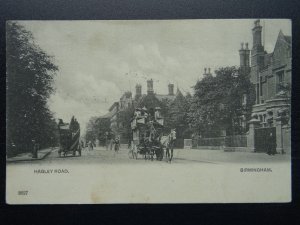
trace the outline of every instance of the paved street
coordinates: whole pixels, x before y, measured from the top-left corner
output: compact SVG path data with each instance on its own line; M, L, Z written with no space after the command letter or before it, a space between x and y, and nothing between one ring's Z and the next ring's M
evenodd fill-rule
M259 162L257 163L283 162L290 162L290 155L283 155L279 154L272 156L270 156L264 153L233 152L226 152L218 150L207 150L185 149L174 149L174 155L173 159L172 164L189 164L193 163L200 164L208 164L206 163L215 164L240 163L252 163ZM124 148L117 153L111 150L107 150L102 147L97 147L90 151L87 148L82 151L82 157L69 155L65 157L59 157L58 154L57 149L54 150L42 160L30 161L21 161L8 164L28 164L26 163L35 164L86 164L97 163L101 164L105 163L112 164L118 164L122 163L129 164L143 164L147 163L158 164L166 163L165 160L161 161L153 161L147 160L146 162L140 154L138 160L129 158L128 149Z
M81 157L71 157L59 158L57 150L52 151L47 157L41 160L16 162L7 164L7 199L8 203L29 204L39 204L72 203L76 204L91 203L137 203L142 202L150 203L181 202L271 202L276 198L281 197L278 201L289 199L291 179L289 155L280 155L270 156L265 154L234 152L227 152L212 150L200 150L174 149L174 161L170 164L163 161L152 161L141 159L129 159L127 149L121 149L118 154L98 147L91 151L84 150ZM270 168L273 172L255 173L241 173L240 168L258 168ZM19 196L18 191L28 191L28 196ZM248 187L255 184L255 191ZM35 172L40 170L53 172Z

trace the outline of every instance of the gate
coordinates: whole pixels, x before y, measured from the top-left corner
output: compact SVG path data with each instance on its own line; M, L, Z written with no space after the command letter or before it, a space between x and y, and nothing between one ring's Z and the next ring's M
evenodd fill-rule
M271 127L269 128L256 128L254 134L254 142L255 152L267 152L269 147L275 147L276 149L276 129L275 127Z
M174 147L177 148L181 148L179 149L184 148L184 139L182 138L176 138L175 140Z

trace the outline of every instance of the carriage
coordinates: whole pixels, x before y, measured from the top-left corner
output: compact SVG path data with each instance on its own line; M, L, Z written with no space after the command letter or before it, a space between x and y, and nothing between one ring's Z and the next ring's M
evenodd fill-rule
M71 155L76 156L76 152L78 152L78 155L81 156L81 146L79 142L80 134L80 128L78 122L72 118L71 123L64 123L61 119L58 125L59 137L60 146L58 151L59 157L63 156L67 156L69 154L73 154Z
M141 115L139 113L135 113L131 121L132 136L131 145L131 149L129 152L129 157L137 159L138 155L142 155L145 159L149 159L153 160L155 158L160 161L163 159L164 154L164 150L163 146L161 142L161 138L163 134L164 123L164 119L159 116L151 117L153 116L147 114ZM136 109L137 112L140 110Z

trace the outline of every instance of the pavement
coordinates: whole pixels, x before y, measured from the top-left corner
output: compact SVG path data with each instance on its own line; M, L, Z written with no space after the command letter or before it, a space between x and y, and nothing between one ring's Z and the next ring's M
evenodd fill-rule
M178 149L177 160L193 160L197 161L198 160L215 163L219 164L232 163L261 163L284 162L290 162L291 158L291 154L281 154L269 155L265 153L243 152L226 152L222 150L210 150L190 149Z
M41 160L45 158L53 151L58 150L57 146L56 148L51 149L51 148L42 149L38 151L38 157L36 158L32 158L32 153L23 153L16 155L18 156L11 157L6 159L6 162L10 163L11 162L29 161L32 161Z

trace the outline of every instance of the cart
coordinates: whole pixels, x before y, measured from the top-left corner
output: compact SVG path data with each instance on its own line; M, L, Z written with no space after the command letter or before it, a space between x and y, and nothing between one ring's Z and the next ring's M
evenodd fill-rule
M59 157L66 156L69 154L71 154L76 157L76 152L78 152L78 156L81 156L81 146L79 142L80 136L80 129L79 124L74 126L71 126L73 125L66 123L62 123L62 119L58 125L59 135L59 140L60 144L58 152L59 156Z
M152 120L151 118L142 116L132 117L131 125L132 133L131 147L129 153L129 157L137 159L139 155L142 155L145 160L152 160L155 158L160 161L163 159L164 151L163 147L161 143L161 139L163 130L163 118L157 118Z

